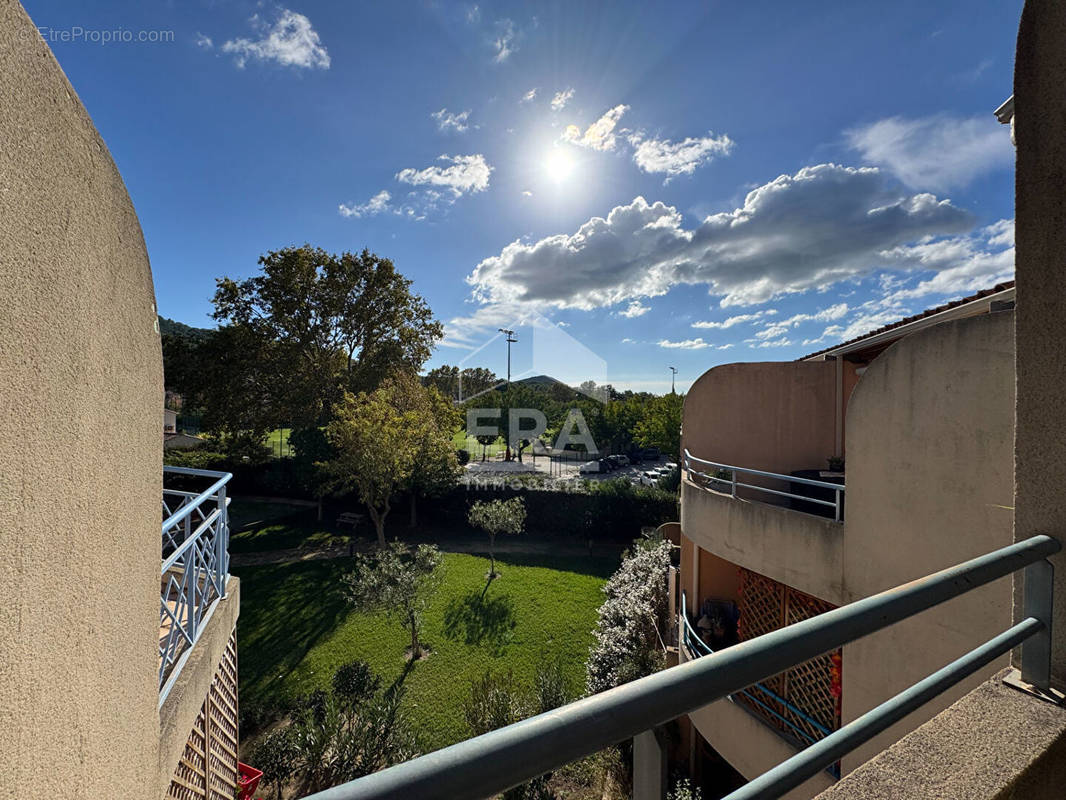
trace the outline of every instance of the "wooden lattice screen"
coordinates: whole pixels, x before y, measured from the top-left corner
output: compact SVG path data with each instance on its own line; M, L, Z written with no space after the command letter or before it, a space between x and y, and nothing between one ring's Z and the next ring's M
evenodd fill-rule
M237 657L235 631L231 636L193 729L186 744L184 753L176 769L166 797L173 800L231 800L235 797L238 773L237 680Z
M762 682L763 686L786 702L778 701L768 693L753 689L747 694L735 694L733 699L743 703L774 727L805 744L823 738L825 734L811 719L830 731L840 728L840 690L841 654L839 650L806 662ZM831 610L836 606L741 567L738 632L740 640L750 639Z

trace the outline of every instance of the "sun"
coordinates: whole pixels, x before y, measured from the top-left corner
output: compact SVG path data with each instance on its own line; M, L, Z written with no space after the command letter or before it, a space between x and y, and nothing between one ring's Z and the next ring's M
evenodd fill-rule
M544 169L549 178L557 183L561 183L567 180L573 174L575 167L575 163L571 156L564 150L556 148L549 153L544 162Z

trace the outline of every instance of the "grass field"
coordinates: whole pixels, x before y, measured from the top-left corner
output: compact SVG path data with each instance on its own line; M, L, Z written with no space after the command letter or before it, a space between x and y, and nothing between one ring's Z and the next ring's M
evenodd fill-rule
M241 612L238 624L241 704L269 708L285 705L317 688L327 686L336 667L357 657L365 660L389 683L401 681L406 689L405 701L426 751L469 737L462 709L471 681L488 670L512 671L519 682L530 687L538 665L558 658L575 694L583 687L585 662L605 579L617 566L616 559L543 555L507 554L497 559L502 577L492 582L482 598L489 561L479 555L445 553L441 584L425 617L423 640L433 648L429 657L410 666L403 657L410 636L401 625L378 614L366 614L350 607L343 596L341 578L349 567L346 558L234 569L241 579Z
M279 458L293 455L289 442L290 428L280 428L274 430L268 434L263 443L271 450L273 457Z

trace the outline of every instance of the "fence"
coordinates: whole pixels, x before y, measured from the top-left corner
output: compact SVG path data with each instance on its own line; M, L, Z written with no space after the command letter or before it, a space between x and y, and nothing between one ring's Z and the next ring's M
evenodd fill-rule
M209 488L200 493L164 488L162 502L162 548L159 664L160 704L164 701L191 650L219 600L225 597L229 563L226 485L232 477L230 473L166 466L163 474L215 479Z
M734 466L705 460L692 456L686 448L684 454L684 468L690 477L705 487L732 494L735 498L738 488L753 490L789 499L797 504L812 504L833 509L834 519L838 522L843 521L843 513L845 485L824 481ZM807 486L827 492L835 499L831 501L793 491L784 491L757 484L738 481L738 473L777 480L793 485ZM707 468L714 469L714 474L708 473Z

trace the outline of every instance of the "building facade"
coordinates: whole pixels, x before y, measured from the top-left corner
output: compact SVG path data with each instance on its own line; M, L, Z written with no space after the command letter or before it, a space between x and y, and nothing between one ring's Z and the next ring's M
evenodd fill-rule
M868 596L1012 542L1014 363L1013 285L1003 285L795 362L732 364L713 368L696 381L686 398L681 439L686 459L681 492L682 557L679 581L684 597L680 659L689 660ZM987 632L1010 624L1012 595L1006 579L840 649L690 714L689 757L696 770L709 749L749 780L860 715L987 639ZM813 796L962 695L1008 661L1004 658L862 747L790 796Z
M239 603L239 582L227 576L225 485L205 493L224 476L168 476L164 487L158 402L163 392L162 360L152 276L140 226L120 175L87 113L33 23L16 0L0 1L0 294L0 531L0 797L24 800L77 796L100 798L233 798L237 781L235 625Z

